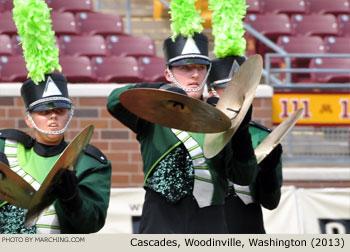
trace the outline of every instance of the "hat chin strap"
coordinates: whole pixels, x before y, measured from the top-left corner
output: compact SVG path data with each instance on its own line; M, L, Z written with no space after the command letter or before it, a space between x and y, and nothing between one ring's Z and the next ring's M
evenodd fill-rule
M194 92L198 91L203 88L203 87L205 84L210 72L212 64L210 62L209 67L209 68L204 79L201 84L198 87L194 88L186 88L181 85L176 79L170 69L169 66L167 68L169 75L173 83L179 88L185 91L186 92Z
M46 131L41 129L37 126L32 118L32 117L29 111L27 111L27 116L30 122L35 129L44 134L51 135L51 134L56 135L57 135L61 134L65 132L73 116L74 112L74 108L72 106L70 110L70 115L68 120L64 128L58 131Z

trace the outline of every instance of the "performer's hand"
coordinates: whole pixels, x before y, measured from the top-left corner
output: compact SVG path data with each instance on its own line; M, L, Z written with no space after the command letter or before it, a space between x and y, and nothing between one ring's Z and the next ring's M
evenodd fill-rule
M283 145L279 144L260 162L259 166L261 167L261 172L265 173L275 169L277 166L280 160L282 153L283 153L282 146Z
M78 183L79 181L74 172L71 171L66 169L62 174L61 181L53 186L53 194L65 205L71 210L75 210L80 208L82 204L82 200L79 193L78 187Z
M9 164L8 160L6 156L3 152L0 152L0 161L7 165L8 167L9 165Z

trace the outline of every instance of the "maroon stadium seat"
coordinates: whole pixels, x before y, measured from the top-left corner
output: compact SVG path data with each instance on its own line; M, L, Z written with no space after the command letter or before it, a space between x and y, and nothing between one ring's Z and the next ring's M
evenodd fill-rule
M248 14L244 21L262 34L272 39L282 35L290 35L291 33L291 27L290 23L289 18L287 15L283 14Z
M57 36L64 35L74 35L79 33L78 30L76 23L74 14L70 12L63 12L51 11L52 27L52 28Z
M121 17L115 14L110 13L94 12L80 12L76 14L76 18L79 29L82 34L87 34L92 35L97 34L104 35L123 34L124 30L123 21Z
M307 11L306 0L282 0L284 1L278 0L261 0L261 3L263 10L264 13L272 13L277 14L282 13L290 15L291 14L302 14L307 13Z
M342 15L338 15L337 18L339 30L339 35L341 36L345 36L350 37L350 15L346 14L340 14Z
M283 49L288 53L321 53L321 54L325 53L325 46L323 41L321 37L317 36L280 36L277 41L277 45ZM307 59L303 60L299 58L300 59L294 59L293 61L297 63L301 63L307 61L308 64L310 60L311 59Z
M21 41L21 37L18 35L12 35L11 37L11 41L13 53L15 55L23 55L23 52L21 44L19 44Z
M0 59L0 70L1 74L0 74L2 83L3 82L24 82L27 78L28 72L26 68L25 60L24 60L23 56L1 56Z
M4 34L0 34L0 56L8 56L13 54L12 48L11 39L8 35Z
M243 20L248 24L263 35L275 42L279 36L286 35L291 35L292 30L291 29L291 25L289 19L289 17L285 14L250 14ZM268 52L273 51L261 42L255 40L255 49L256 53L263 55ZM253 42L248 42L251 43Z
M57 11L66 12L64 11L75 12L86 12L93 11L93 0L46 0L48 6L52 8L53 10Z
M247 12L248 14L255 13L261 13L261 5L260 0L246 0L246 5L250 6L247 8Z
M141 71L145 82L166 82L165 75L164 77L165 63L164 58L155 56L156 57L141 57L138 59L138 63L140 70Z
M310 36L314 35L323 36L336 36L338 33L337 21L335 16L331 14L318 14L306 15L296 14L291 16L291 22L293 30L294 35L303 35Z
M85 56L60 56L59 62L62 68L62 74L64 74L69 82L74 83L81 83L88 82L86 83L96 82L96 78L89 58Z
M60 36L59 39L60 52L64 55L83 56L93 57L94 56L104 56L107 54L106 45L104 38L100 35L83 36L75 35L70 36L66 35L64 36Z
M350 69L350 59L348 58L316 58L311 60L310 64L310 68L327 69ZM312 82L333 83L331 82L346 83L350 83L350 74L349 72L341 73L334 73L329 72L325 73L312 73L310 74Z
M281 36L277 41L277 45L283 49L288 53L318 53L322 54L325 53L325 48L324 43L321 37L317 36ZM291 58L292 68L308 68L311 58ZM292 75L293 82L302 82L310 79L310 75L308 73L302 74L304 73L297 73Z
M308 8L310 13L319 13L324 14L328 13L333 14L341 14L350 13L350 9L349 2L348 0L308 0Z
M350 37L335 37L331 36L324 38L325 49L327 53L345 53L350 54Z
M13 34L17 34L17 29L13 20L13 15L11 11L7 11L3 12L0 12L0 33L12 35Z
M116 36L118 35L110 35L112 36L107 36L106 41L108 50L110 55L119 56L131 56L135 57L150 56L155 56L156 54L154 41L148 36L138 36L122 35Z
M138 67L137 61L134 57L112 56L106 57L93 57L91 61L95 72L96 73L97 81L103 83L109 83L113 82L118 83L138 83L143 81L142 75Z

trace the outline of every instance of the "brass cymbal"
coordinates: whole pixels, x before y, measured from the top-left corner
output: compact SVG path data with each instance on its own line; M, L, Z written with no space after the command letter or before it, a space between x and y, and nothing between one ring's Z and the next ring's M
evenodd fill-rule
M213 134L206 134L204 141L203 152L206 158L211 158L218 154L230 140L243 120L253 101L255 93L260 81L263 64L262 57L259 55L253 55L248 58L240 67L226 87L216 107L228 116L231 121L231 126L227 131Z
M52 194L52 186L59 182L62 174L65 169L73 170L73 166L82 151L88 144L92 136L94 131L94 125L89 125L79 132L77 136L73 139L60 155L53 166L38 190L35 194L28 209L24 225L28 227L33 225L33 222L40 213L54 202L55 198Z
M286 119L275 128L254 150L257 161L259 163L281 142L284 137L293 127L301 116L304 110L304 108L299 108L299 109L295 111Z
M4 163L0 162L0 199L22 208L28 208L33 197L35 193L35 189L20 176Z
M170 91L159 89L138 88L124 91L120 96L120 100L123 106L127 108L130 112L143 119L166 127L178 129L191 132L204 133L213 133L225 131L231 127L231 120L222 112L211 105L199 100L185 95Z

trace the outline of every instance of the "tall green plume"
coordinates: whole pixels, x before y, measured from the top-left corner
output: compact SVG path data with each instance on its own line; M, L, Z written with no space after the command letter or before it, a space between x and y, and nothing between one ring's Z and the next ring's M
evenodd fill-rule
M182 35L185 37L193 37L194 32L201 33L203 29L202 23L205 22L200 15L200 10L196 10L195 2L198 0L172 0L170 3L170 10L169 12L171 16L170 22L171 21L170 27L173 33L172 37L173 41L177 36Z
M222 58L228 56L243 56L245 53L246 45L246 41L244 37L243 38L245 32L243 24L243 19L246 14L247 5L245 0L209 0L209 9L213 11L212 16L212 33L214 36L214 52L217 58Z
M49 8L44 0L14 0L13 19L17 27L17 31L21 38L21 42L23 50L23 54L28 72L28 78L30 78L37 84L45 79L45 74L51 73L56 69L62 71L61 67L59 64L59 49L55 45L54 32L51 28L50 8Z

